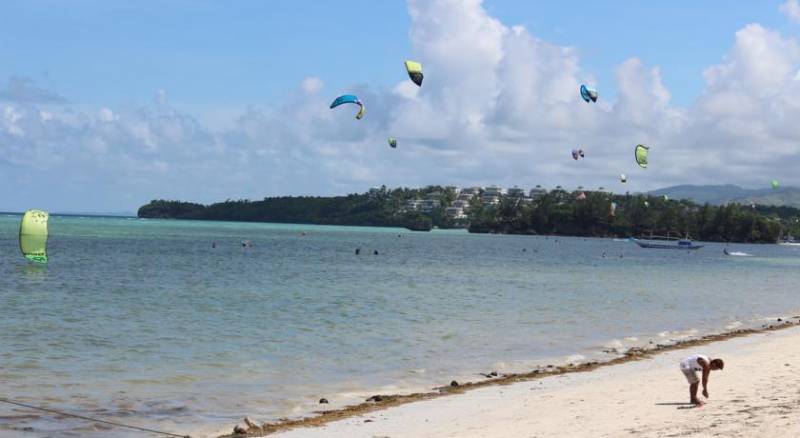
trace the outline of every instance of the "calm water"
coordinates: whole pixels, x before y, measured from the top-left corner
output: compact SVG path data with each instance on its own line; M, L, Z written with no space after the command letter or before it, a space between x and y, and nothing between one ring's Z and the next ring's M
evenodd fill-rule
M568 356L603 357L603 346L627 346L731 327L798 310L797 287L800 282L800 247L731 245L729 249L749 253L753 257L726 257L715 243L693 253L641 249L629 242L598 239L479 235L456 232L414 233L397 229L96 218L50 217L49 266L29 266L18 252L18 216L0 216L0 395L22 401L174 432L199 434L228 430L246 414L258 420L300 415L316 409L319 397L330 398L333 407L362 400L370 394L429 388L457 379L479 379L478 371L523 371L542 361L576 360ZM24 436L142 436L122 429L99 429L80 420L61 420L0 404L0 436L17 436L21 427L34 428ZM250 249L239 245L244 238L254 242Z

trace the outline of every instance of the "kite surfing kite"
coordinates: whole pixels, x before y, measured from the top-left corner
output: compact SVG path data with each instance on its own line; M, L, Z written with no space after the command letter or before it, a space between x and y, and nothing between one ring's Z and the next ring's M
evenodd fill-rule
M37 263L44 264L48 261L46 250L46 244L48 236L48 225L49 213L39 210L29 210L25 212L20 224L19 239L20 249L22 253L29 261Z
M574 160L579 160L579 159L584 157L584 151L581 149L573 149L571 152Z
M647 168L648 163L648 159L649 147L641 144L638 144L635 148L635 159L638 165L643 168Z
M773 189L778 189L780 186L779 181L777 180L772 180L771 185Z
M422 70L422 64L414 61L406 60L405 65L409 77L416 85L421 87L424 77Z
M396 148L397 146L397 142L396 138L390 137L389 137L387 141L390 147L392 148Z
M336 98L330 106L331 109L347 103L357 104L360 108L355 117L357 119L361 119L364 115L365 109L363 103L359 100L357 96L353 95L343 95Z
M598 94L597 90L590 88L585 85L581 85L580 89L580 93L582 98L585 102L596 102L598 98Z
M622 183L626 183L627 181L627 176L624 174L620 174L619 176L621 184Z

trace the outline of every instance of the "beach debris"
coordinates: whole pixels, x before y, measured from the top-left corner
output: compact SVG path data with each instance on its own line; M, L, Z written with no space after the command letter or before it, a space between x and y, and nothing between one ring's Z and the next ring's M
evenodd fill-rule
M239 425L236 425L233 430L233 434L238 435L243 435L247 433L247 430L243 427Z
M262 428L254 422L248 417L245 417L244 420L243 420L247 427L247 431L248 433L257 431L261 431Z
M456 387L460 386L458 382L455 380L454 380L450 382L450 386L452 387Z
M384 400L384 397L380 395L374 395L365 400L368 402L380 402Z
M329 402L326 398L322 398L319 400L319 404L328 404Z
M375 421L371 419L370 419L366 419L365 418L364 423L370 423Z

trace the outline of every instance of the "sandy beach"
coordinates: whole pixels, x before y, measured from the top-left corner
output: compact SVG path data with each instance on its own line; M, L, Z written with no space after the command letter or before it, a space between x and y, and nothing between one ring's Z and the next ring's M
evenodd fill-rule
M795 420L800 403L800 327L792 327L782 330L765 332L659 353L650 358L604 367L591 371L552 376L505 385L488 386L453 395L401 405L325 424L321 427L304 427L275 434L283 438L306 437L611 437L627 436L656 437L674 436L711 437L800 437L800 424ZM678 367L681 358L696 351L726 360L725 370L711 373L708 404L701 408L693 408L688 403L688 385Z

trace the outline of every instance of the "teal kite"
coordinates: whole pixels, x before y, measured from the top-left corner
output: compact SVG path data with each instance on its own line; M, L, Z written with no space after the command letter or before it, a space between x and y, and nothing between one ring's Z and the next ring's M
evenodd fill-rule
M337 97L330 106L331 109L335 108L346 103L350 103L358 105L360 109L354 118L361 119L364 115L365 109L363 103L359 100L357 96L348 94Z

